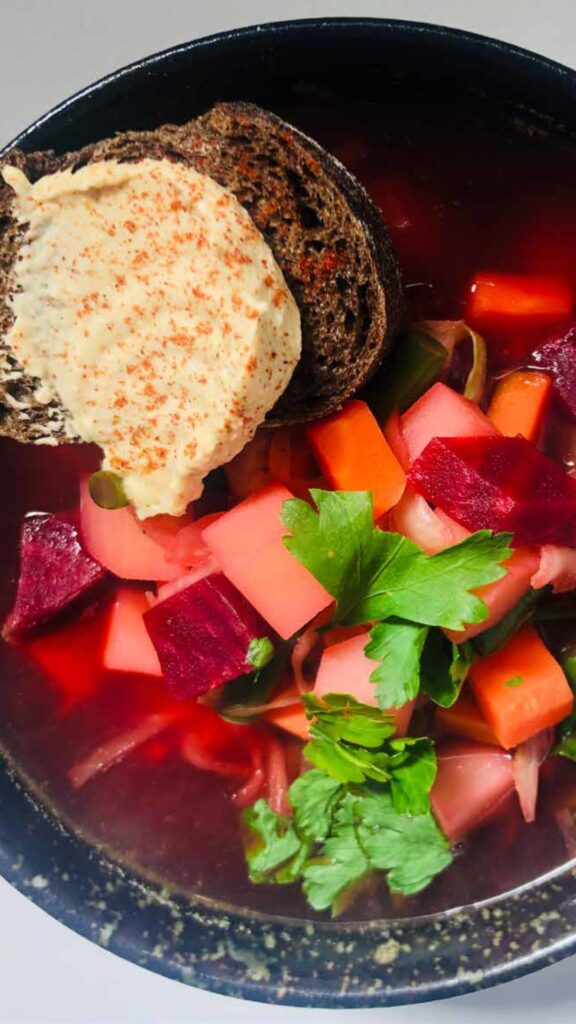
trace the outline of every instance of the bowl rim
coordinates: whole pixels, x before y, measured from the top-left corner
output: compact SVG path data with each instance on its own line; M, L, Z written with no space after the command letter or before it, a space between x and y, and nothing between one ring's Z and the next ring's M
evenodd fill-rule
M98 944L135 963L195 987L267 1003L312 1007L355 1008L407 1004L459 995L520 977L576 953L576 868L568 864L498 897L426 917L355 923L308 922L215 910L167 893L159 886L131 877L79 837L66 831L34 797L7 764L10 791L0 821L0 872L7 881L59 921ZM534 64L549 74L567 79L576 89L576 72L563 64L513 44L451 27L401 19L354 17L319 17L257 24L216 33L166 48L111 72L73 94L38 117L0 150L2 159L54 119L116 83L181 55L247 39L266 41L281 35L332 28L340 32L375 27L391 35L449 39L456 47L468 44L503 53L512 60ZM145 942L148 929L138 931L125 909L137 893L148 902L147 910L166 945ZM502 935L515 933L520 912L526 924L518 949L501 949ZM54 874L50 880L44 877L44 841L54 853ZM472 965L468 954L480 934L490 946ZM57 861L63 851L74 860L75 873L58 872ZM322 969L314 975L304 964L322 946ZM94 879L107 896L101 908L93 900ZM300 946L298 965L294 968L294 945ZM364 972L360 980L349 971ZM34 823L27 820L34 807Z

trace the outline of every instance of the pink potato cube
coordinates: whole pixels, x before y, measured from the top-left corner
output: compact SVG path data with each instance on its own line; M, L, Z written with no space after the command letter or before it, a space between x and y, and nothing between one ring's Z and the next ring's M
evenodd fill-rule
M401 424L402 436L408 450L410 465L414 462L434 437L474 437L499 435L499 431L491 423L477 405L456 392L443 383L439 382L434 385L411 406L402 417Z
M150 606L147 596L143 591L126 587L119 587L110 610L105 630L105 636L102 657L102 665L107 671L138 674L157 677L162 677L162 672L158 656L146 628L143 616Z
M514 789L514 777L511 755L498 747L458 740L447 742L437 749L437 775L431 791L432 809L440 827L450 841L461 840L471 831L484 823Z
M370 677L376 666L376 662L365 655L364 649L369 640L369 631L365 630L357 635L326 648L322 655L314 689L315 696L321 697L330 693L346 693L362 703L376 706L376 684L370 681ZM405 736L408 729L415 701L410 701L400 708L389 709L395 716L396 735Z
M283 502L294 497L283 485L272 485L249 497L205 529L202 535L224 574L283 639L288 639L334 600L315 578L285 547L282 538L288 534L280 519Z
M90 555L105 568L121 579L149 581L166 581L176 578L185 571L186 566L169 560L166 549L154 538L158 533L154 529L155 524L147 526L147 520L139 521L130 506L112 510L101 508L91 498L88 488L88 477L84 477L81 482L80 507L80 523L83 542Z

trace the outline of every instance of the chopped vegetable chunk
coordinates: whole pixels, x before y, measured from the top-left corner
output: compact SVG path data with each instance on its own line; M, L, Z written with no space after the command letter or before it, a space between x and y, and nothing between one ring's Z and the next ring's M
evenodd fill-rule
M548 650L533 626L525 625L506 644L493 654L474 662L470 670L470 680L477 703L499 742L506 749L516 746L546 728L557 724L571 713L574 701L573 695L562 668Z
M81 483L80 513L83 542L91 556L105 568L123 580L164 581L173 579L184 572L186 566L170 561L164 548L149 535L150 527L146 521L139 522L130 506L110 510L99 507L90 495L86 476Z
M369 491L373 494L374 518L378 518L397 503L405 488L406 476L369 407L362 401L352 400L339 412L309 426L307 433L324 474L335 489L354 491Z
M538 442L549 407L552 390L552 379L548 373L526 370L517 370L507 375L498 382L487 413L488 418L503 436L513 437L520 434L531 442Z
M116 593L108 616L102 659L102 666L109 671L126 672L161 677L162 673L158 656L146 628L143 617L150 607L147 596L143 591L121 586Z
M498 433L496 427L489 421L476 404L460 395L444 384L439 382L423 395L402 417L401 424L403 438L407 446L411 465L416 460L432 439L438 437L473 437L492 436Z
M564 472L560 466L520 436L513 438L495 437L473 438L434 438L413 466L409 475L410 484L429 501L440 506L447 514L470 530L485 529L513 531L517 545L554 544L576 546L576 481Z
M513 321L523 324L535 323L544 328L569 319L573 310L574 295L569 280L560 276L531 274L511 274L492 272L481 272L474 277L469 292L467 319L480 330L497 330Z
M533 356L534 362L549 373L553 387L555 393L572 417L576 417L576 325L572 325L568 329L549 338L534 351Z
M322 697L329 693L348 694L361 703L377 706L376 685L370 678L376 667L375 661L363 653L370 638L368 631L364 631L358 635L331 646L323 652L314 690L316 697ZM404 736L407 732L415 701L409 701L400 708L390 710L394 715L396 735Z
M484 823L514 789L514 779L511 756L497 747L462 741L448 741L437 749L437 775L431 793L432 808L437 821L445 835L452 841L461 840L470 832Z
M499 746L498 742L486 720L482 715L475 701L469 693L462 692L457 700L451 707L445 708L440 706L436 708L435 717L435 724L440 731L479 743Z
M288 552L282 540L288 532L280 518L283 503L292 497L291 493L282 485L275 485L257 493L223 515L203 532L203 537L222 570L235 586L281 637L289 638L331 603L331 597L306 569Z
M145 613L144 621L158 655L169 690L176 699L186 699L198 695L252 670L248 657L250 641L267 635L270 631L269 626L225 576L217 573L201 579L170 597L156 604Z
M73 518L64 514L34 514L25 519L22 527L20 546L20 570L15 604L3 628L4 638L27 632L43 624L61 612L80 598L90 593L106 576L104 569L85 549L81 541L77 525Z

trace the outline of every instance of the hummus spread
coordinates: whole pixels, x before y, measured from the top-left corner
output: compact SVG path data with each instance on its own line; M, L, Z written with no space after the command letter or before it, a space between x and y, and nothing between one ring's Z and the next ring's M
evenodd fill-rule
M299 310L268 245L233 194L184 164L148 159L135 163L99 162L45 176L33 185L16 167L4 166L3 177L14 191L14 215L26 231L15 269L11 305L15 320L5 340L26 372L42 381L36 396L42 403L57 398L69 413L69 435L98 444L104 451L103 467L122 476L125 492L141 519L160 513L182 514L190 501L200 497L206 473L231 459L250 439L288 383L301 353Z

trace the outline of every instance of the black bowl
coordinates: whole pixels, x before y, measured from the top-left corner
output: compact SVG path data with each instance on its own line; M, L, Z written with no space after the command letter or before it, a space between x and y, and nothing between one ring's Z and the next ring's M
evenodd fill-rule
M576 951L576 879L569 865L498 898L451 912L416 918L355 924L309 923L217 909L166 892L120 867L63 828L32 797L9 766L0 775L0 868L5 878L55 917L94 941L139 964L189 984L256 1000L307 1006L357 1007L413 1002L459 994L517 977ZM486 111L507 109L509 116L526 115L562 134L576 130L576 74L550 61L502 43L448 29L403 22L349 19L282 23L232 32L179 46L118 71L63 103L23 132L13 143L25 148L67 150L124 129L153 127L164 122L185 120L220 99L246 99L279 111L314 103L339 104L385 98L390 109L409 98L429 114L428 99L449 110L454 99L480 99Z

